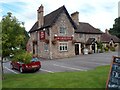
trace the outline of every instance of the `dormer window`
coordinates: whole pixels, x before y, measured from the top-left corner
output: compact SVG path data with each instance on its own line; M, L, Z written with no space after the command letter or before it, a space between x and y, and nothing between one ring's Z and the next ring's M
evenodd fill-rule
M61 36L65 36L67 33L66 27L60 27L59 34Z

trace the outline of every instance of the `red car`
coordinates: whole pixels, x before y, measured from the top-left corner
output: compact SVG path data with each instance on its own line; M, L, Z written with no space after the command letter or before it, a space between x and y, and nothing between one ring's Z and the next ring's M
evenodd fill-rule
M21 73L29 71L38 71L41 67L41 62L37 60L38 61L32 61L28 64L25 64L21 62L10 61L12 62L10 64L12 69L16 69L20 71Z

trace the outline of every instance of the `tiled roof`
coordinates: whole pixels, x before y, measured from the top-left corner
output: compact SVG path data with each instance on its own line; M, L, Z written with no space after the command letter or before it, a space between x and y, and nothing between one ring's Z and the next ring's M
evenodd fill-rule
M30 30L29 32L33 32L40 29L48 27L51 27L56 21L62 12L65 12L68 18L75 29L76 29L76 27L68 12L65 7L66 6L63 6L54 11L50 13L45 16L44 17L44 23L43 27L42 27L38 29L38 22L36 22Z
M78 33L82 33L95 34L102 34L102 32L98 29L94 28L93 26L88 23L80 22L78 26L77 24L77 30L74 32Z
M89 38L86 43L88 45L92 44L95 40L95 38Z
M32 32L37 30L38 28L38 22L36 22L30 30L29 32Z
M101 41L104 42L109 43L111 40L112 38L113 42L118 43L120 42L120 39L117 37L116 36L105 33L104 32L101 36Z

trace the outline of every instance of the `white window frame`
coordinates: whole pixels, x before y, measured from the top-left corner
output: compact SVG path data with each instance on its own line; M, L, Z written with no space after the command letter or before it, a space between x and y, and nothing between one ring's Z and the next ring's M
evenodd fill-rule
M48 44L44 43L44 51L47 52L48 50Z
M59 42L59 51L62 52L68 51L68 42ZM67 47L67 48L66 49L66 47Z
M67 28L63 26L62 25L59 29L59 34L60 36L64 36L67 35ZM64 30L64 33L60 31Z

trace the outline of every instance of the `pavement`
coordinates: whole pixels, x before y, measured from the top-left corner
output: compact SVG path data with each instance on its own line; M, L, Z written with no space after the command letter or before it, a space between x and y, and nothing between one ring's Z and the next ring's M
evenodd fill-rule
M84 55L80 55L69 58L59 59L50 60L46 59L41 60L42 66L40 70L34 73L34 74L37 73L48 73L63 72L70 72L81 71L85 71L89 70L94 69L99 66L110 65L112 61L112 56L118 56L118 52L109 52L107 53L99 53ZM19 74L20 72L16 70L12 70L10 67L10 62L8 61L6 62L4 62L4 73L6 73Z

